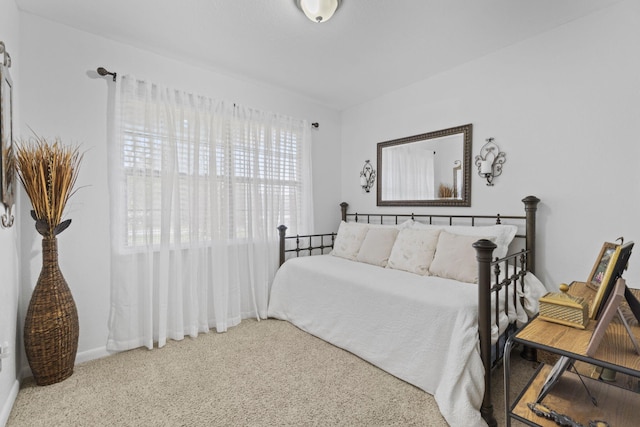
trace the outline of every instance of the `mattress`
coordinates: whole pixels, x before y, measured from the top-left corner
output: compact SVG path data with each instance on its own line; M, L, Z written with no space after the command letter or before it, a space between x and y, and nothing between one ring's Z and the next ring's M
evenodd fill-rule
M451 426L486 426L479 413L484 391L484 371L480 355L478 335L477 285L431 276L422 276L399 270L390 269L357 262L330 255L292 258L284 263L278 271L271 288L268 312L269 317L289 321L301 329L337 346L349 351L395 376L418 387L434 396L443 416ZM538 297L547 292L544 287L532 274L527 273L525 282L527 287L525 308L509 306L508 315L500 316L500 328L493 326L492 337L494 342L511 320L520 323L527 321L527 313L535 312Z

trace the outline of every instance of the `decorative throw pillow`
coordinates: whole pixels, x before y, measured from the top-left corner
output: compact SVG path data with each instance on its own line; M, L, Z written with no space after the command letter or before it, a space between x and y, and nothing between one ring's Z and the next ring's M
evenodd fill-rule
M482 238L486 238L494 242L497 246L493 253L492 258L502 258L506 256L511 242L513 241L517 231L517 226L513 225L474 226L463 226L455 225L451 226L439 225L434 225L415 222L412 227L418 229L440 229L453 234L469 236L476 236L476 241Z
M412 219L408 219L398 224L379 224L367 223L368 228L393 228L399 230L406 228L408 228L412 226L414 222Z
M478 265L476 257L476 251L472 244L483 238L494 241L494 237L469 236L453 234L446 231L441 231L438 241L433 261L429 267L429 271L432 275L464 282L477 283L478 279Z
M331 254L337 256L352 260L356 260L360 248L368 230L366 225L355 223L347 223L343 221L340 225L338 231Z
M371 264L383 267L387 265L390 254L399 231L397 228L389 228L376 227L368 229L357 256L357 261Z
M405 228L399 232L389 257L387 268L403 270L422 275L428 274L429 268L434 256L440 230L434 229L421 229Z

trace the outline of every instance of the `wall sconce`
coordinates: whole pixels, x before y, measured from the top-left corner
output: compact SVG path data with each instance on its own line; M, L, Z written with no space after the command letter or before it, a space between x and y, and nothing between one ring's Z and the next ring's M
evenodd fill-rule
M360 184L363 189L368 193L369 193L375 181L376 177L376 172L371 165L369 160L366 160L362 170L360 173Z
M502 174L502 166L506 160L506 154L500 151L499 147L493 142L494 138L491 137L486 140L486 144L482 147L479 155L475 157L475 164L478 168L478 174L487 180L487 186L493 186L493 179Z

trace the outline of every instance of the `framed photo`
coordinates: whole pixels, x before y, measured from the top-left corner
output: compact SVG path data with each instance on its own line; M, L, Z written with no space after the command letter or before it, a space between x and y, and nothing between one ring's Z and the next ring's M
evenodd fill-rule
M586 356L593 357L603 337L608 326L621 303L625 293L626 283L624 279L618 278L612 292L606 302L604 303L603 312L598 321L586 349Z
M540 403L558 381L565 371L573 364L573 360L567 356L561 356L554 365L547 377L540 391L535 403Z
M627 265L634 243L629 242L622 245L616 246L608 261L598 289L591 304L589 314L590 319L595 320L599 319L604 309L604 304L607 300L614 289L617 279L621 277Z
M0 41L0 59L2 59L2 63L0 63L0 198L5 207L5 212L2 216L2 225L9 228L13 223L13 216L11 212L14 202L16 187L15 159L14 155L12 124L12 88L13 84L9 72L9 68L11 65L11 60L3 42Z
M602 247L591 272L586 282L587 286L597 291L602 283L606 269L615 250L619 245L613 243L605 242Z

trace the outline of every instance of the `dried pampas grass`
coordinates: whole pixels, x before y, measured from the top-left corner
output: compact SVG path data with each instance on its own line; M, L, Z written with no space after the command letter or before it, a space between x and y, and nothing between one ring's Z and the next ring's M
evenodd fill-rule
M450 187L444 184L440 184L438 193L438 197L441 198L452 198L454 195L454 191L453 187Z
M74 189L83 155L79 151L78 147L69 147L62 144L59 138L55 138L53 144L42 137L36 135L25 141L18 141L16 145L16 167L19 178L33 206L32 215L36 221L36 227L41 234L46 237L53 237L65 229L69 224L71 220L65 221L66 225L61 224L65 207L70 197L75 193Z

